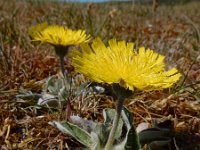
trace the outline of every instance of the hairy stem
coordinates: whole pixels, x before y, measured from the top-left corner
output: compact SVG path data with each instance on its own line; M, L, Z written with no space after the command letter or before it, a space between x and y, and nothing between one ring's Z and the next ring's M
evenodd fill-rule
M119 98L118 96L118 99L116 103L116 112L113 122L112 128L107 141L105 148L105 150L111 150L115 139L114 136L115 138L115 134L118 126L119 120L121 116L121 112L123 107L123 103L125 98L120 96Z
M62 72L64 79L65 77L65 73L64 62L64 58L65 56L68 52L69 47L65 46L55 46L55 51L57 56L59 57L60 61L61 72Z
M60 59L60 63L61 71L63 75L63 77L65 77L65 73L64 62L64 56L60 55L59 57Z

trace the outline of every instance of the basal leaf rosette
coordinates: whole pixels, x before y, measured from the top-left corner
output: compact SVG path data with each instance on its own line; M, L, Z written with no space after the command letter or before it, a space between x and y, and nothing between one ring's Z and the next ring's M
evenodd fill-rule
M87 44L81 44L81 50L73 50L71 55L73 60L73 65L76 71L85 75L94 81L101 83L106 83L110 84L117 83L123 87L133 91L135 87L136 88L147 91L158 90L171 87L174 83L178 81L181 75L175 67L167 71L165 69L164 56L160 55L152 50L143 48L145 47L140 47L138 51L134 50L134 43L122 41L116 41L116 39L112 39L108 41L108 46L105 45L100 38L96 38L91 45Z

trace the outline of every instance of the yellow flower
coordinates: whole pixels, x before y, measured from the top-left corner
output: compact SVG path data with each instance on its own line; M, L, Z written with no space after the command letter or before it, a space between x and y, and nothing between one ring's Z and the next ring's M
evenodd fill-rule
M47 23L43 23L36 26L31 27L29 31L29 34L33 40L34 41L40 41L45 42L51 44L55 46L62 46L66 47L67 46L76 45L87 42L90 40L90 36L88 35L86 35L85 30L79 30L75 31L70 29L66 29L65 27L57 25L48 25Z
M91 47L87 44L81 44L82 51L76 50L72 51L71 55L73 59L73 64L76 71L83 74L87 76L91 79L95 81L100 83L102 82L110 84L114 83L118 83L122 86L131 90L134 90L134 88L139 88L137 89L148 91L155 90L159 90L165 88L171 87L175 82L179 80L181 74L174 68L168 71L165 71L164 56L158 54L149 49L145 49L144 47L140 47L138 53L134 49L134 43L127 43L124 41L120 41L118 42L114 39L109 40L109 45L110 46L106 47L100 38L96 38L92 43Z

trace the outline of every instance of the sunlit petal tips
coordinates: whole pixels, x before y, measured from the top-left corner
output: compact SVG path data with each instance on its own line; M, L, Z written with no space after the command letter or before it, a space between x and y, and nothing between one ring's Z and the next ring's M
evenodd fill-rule
M181 76L177 69L173 68L169 71L165 71L164 56L160 55L152 50L143 48L145 47L140 47L138 51L134 51L134 43L127 43L124 41L120 41L118 42L114 39L109 40L109 45L106 47L100 38L96 38L91 45L87 44L81 44L82 51L76 50L72 51L73 64L76 71L83 74L87 76L91 79L97 82L102 82L110 84L114 83L118 83L122 86L131 90L134 90L134 88L138 88L138 89L147 91L156 90L160 90L164 88L168 88L172 86L176 82L178 81Z
M66 29L65 27L57 25L48 25L47 23L43 23L36 26L31 27L29 31L29 34L33 40L34 41L38 41L45 42L51 44L55 46L65 46L78 45L82 43L88 42L90 40L90 36L88 35L86 35L85 30L76 30Z
M48 27L48 25L45 21L44 23L39 24L35 26L30 27L29 30L28 35L29 33L30 37L35 39L35 37L36 39L38 35L36 34L38 34L43 30Z

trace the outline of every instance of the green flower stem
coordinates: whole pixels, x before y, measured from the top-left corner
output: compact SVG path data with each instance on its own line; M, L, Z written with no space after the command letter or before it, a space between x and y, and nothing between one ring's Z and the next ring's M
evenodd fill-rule
M113 123L111 131L109 135L108 140L105 147L105 150L111 150L115 139L114 136L115 138L115 134L118 126L119 120L121 116L121 112L123 107L123 105L125 98L123 96L119 96L116 104L116 112Z
M65 75L64 60L65 55L68 53L69 47L70 46L55 46L55 51L60 60L60 64L61 70L62 73L64 78L67 77Z
M60 57L60 63L61 71L63 75L64 79L65 78L65 74L64 61L64 56L62 55L58 56Z

